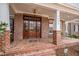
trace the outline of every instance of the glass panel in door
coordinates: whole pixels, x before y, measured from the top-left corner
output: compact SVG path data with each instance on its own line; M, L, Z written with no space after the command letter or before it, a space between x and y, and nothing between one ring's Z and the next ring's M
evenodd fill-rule
M41 26L40 21L37 21L37 38L40 38L41 34L40 35L41 29L40 24Z
M24 38L28 38L29 37L28 33L29 35L28 29L29 31L29 26L28 28L29 22L26 20L24 20Z
M35 38L36 36L36 21L29 21L29 38Z

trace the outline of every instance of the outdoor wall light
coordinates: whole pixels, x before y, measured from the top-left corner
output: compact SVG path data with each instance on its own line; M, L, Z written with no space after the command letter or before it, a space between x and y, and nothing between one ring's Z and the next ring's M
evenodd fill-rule
M67 56L68 50L68 48L64 48L64 55Z

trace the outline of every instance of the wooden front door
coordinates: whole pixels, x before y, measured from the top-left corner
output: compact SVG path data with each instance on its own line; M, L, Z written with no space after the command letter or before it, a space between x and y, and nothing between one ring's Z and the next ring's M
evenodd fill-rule
M24 39L29 38L41 38L41 18L39 17L28 16L24 16L24 25L23 29L24 27L23 34Z

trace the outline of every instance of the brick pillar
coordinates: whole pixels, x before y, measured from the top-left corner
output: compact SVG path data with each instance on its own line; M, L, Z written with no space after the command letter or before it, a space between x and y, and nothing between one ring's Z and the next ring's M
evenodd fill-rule
M10 31L5 31L4 33L4 37L0 38L0 49L2 49L2 47L4 44L6 49L9 48L10 48ZM1 42L3 41L4 43ZM2 40L3 38L4 40Z
M57 44L56 45L61 43L61 32L59 31L53 30L53 44Z
M53 23L53 44L56 44L57 45L61 43L61 33L60 20L60 11L58 9L56 12L55 19Z
M10 31L8 30L6 30L4 34L5 44L5 48L10 48Z

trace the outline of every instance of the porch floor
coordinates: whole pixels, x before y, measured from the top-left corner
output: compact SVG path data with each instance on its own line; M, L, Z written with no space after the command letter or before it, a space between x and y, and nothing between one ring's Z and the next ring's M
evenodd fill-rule
M26 40L19 41L15 43L12 44L11 48L6 50L6 55L34 55L39 56L40 55L44 56L49 55L56 55L56 51L54 50L58 49L72 46L79 45L79 39L74 39L64 38L63 40L62 38L61 44L57 45L51 44L52 43L40 42L41 41L37 42L39 41L35 42L26 42Z
M23 41L19 41L15 43L13 43L10 49L6 50L6 55L39 55L37 56L42 55L42 56L45 55L55 55L55 48L56 46L52 44L43 42L37 42L39 41L35 42L26 42L26 40L21 40Z

